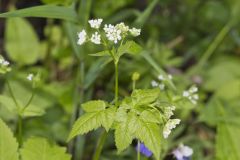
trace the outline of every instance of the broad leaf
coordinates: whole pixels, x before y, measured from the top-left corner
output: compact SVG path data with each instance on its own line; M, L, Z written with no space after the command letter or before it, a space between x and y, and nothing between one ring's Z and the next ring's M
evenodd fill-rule
M138 89L134 90L131 96L137 105L146 105L151 103L155 101L158 97L160 93L160 92L159 88L154 88L156 89Z
M18 144L15 138L14 137L12 132L4 122L0 119L0 160L17 160L19 159L18 150Z
M98 110L100 111L86 113L79 118L78 119L75 123L72 129L68 138L68 141L77 135L81 135L87 133L92 130L99 128L101 126L102 126L108 131L114 121L115 114L116 110L115 107L110 107L110 108L103 110Z
M5 45L8 56L9 54L10 59L22 65L35 63L38 60L39 56L39 48L40 44L37 36L34 30L28 21L22 18L8 18L6 22L6 28Z
M21 155L23 160L70 160L71 158L71 156L70 155L66 153L66 148L50 144L46 139L42 138L32 138L28 140L27 141L24 145L22 150L21 148Z
M134 124L135 126L136 120L137 120L135 115L130 113L129 113L126 119L122 122L117 124L115 132L115 142L119 153L125 149L131 144L134 137L133 135L135 131L134 128L135 130Z
M216 148L216 159L219 160L239 160L240 158L240 142L239 138L240 132L240 127L238 126L230 125L225 123L221 123L219 124L218 125L217 131Z
M160 115L159 111L153 110L145 110L140 114L142 115L140 115L143 121L145 122L160 123L161 121L161 113Z
M58 6L52 5L43 5L41 6L31 7L23 9L15 10L17 11L12 11L0 14L0 18L19 17L37 17L50 18L61 19L76 22L78 21L77 15L73 8L69 7ZM23 29L22 27L21 29Z
M101 100L92 100L94 101L89 101L85 103L82 104L82 107L85 112L94 112L104 110L106 107L106 102L105 102Z
M135 133L135 137L141 141L145 144L147 148L151 150L155 156L157 160L159 160L160 156L161 144L161 131L159 126L155 123L149 123L145 122L140 118L139 117L137 121L135 124L136 129Z

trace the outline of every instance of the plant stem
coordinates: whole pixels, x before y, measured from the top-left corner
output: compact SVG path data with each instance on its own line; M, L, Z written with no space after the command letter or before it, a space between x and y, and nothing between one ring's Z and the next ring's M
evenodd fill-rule
M93 159L94 160L99 160L100 156L102 150L108 134L106 131L107 130L104 130L101 135L97 144L97 148L94 154Z
M140 143L138 139L137 150L137 160L140 160Z
M18 118L18 138L19 146L23 145L22 144L22 115L19 115Z
M104 130L99 138L99 139L96 150L93 157L93 160L99 160L99 158L103 148L105 142L108 134L106 131L107 130ZM118 105L118 61L117 63L114 59L115 71L115 107L119 106Z
M118 104L118 62L115 62L115 105L117 108Z

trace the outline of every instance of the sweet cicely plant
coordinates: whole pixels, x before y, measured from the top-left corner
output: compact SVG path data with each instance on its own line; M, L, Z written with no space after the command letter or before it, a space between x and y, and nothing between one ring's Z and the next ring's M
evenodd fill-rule
M149 89L135 89L135 84L139 77L139 74L134 74L132 78L133 82L133 90L129 97L124 97L119 100L118 91L118 65L121 57L125 54L137 54L141 52L142 48L135 42L131 39L140 35L141 29L130 28L123 23L115 24L117 25L106 24L101 28L103 19L97 19L95 20L89 20L90 27L93 29L92 33L87 33L86 30L82 30L78 35L79 39L77 44L82 45L89 41L97 45L103 45L104 50L95 54L90 54L93 56L107 56L113 62L115 69L115 97L113 102L108 102L101 100L92 100L81 105L85 113L75 122L68 139L69 141L76 136L87 133L100 127L104 127L105 131L101 136L93 159L98 160L100 155L103 144L107 134L110 130L114 130L115 142L119 153L127 148L131 144L134 139L138 140L138 159L140 159L139 153L140 151L140 142L152 152L157 160L160 160L161 144L162 139L167 138L171 132L172 129L176 127L176 125L180 123L180 119L172 119L173 112L178 101L186 98L186 92L184 97L175 95L176 92L171 90L171 76L163 75L158 78L163 82L159 84L155 80L154 85L157 88Z

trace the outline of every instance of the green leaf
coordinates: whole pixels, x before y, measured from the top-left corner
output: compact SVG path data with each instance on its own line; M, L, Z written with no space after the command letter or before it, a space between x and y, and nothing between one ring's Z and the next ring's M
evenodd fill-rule
M4 122L0 119L0 160L17 160L19 159L18 150L18 144L15 138L14 137L12 132Z
M225 123L220 123L218 126L217 130L216 147L216 159L219 160L239 160L240 158L240 141L238 137L239 137L240 133L240 128L239 126L229 125Z
M24 106L23 106L21 101L17 100L17 101L20 106L20 108L17 108L17 107L14 102L12 98L9 97L4 95L0 95L0 104L1 104L5 107L11 112L15 114L19 114L18 112L23 109ZM46 112L43 109L36 106L32 104L31 104L23 111L22 116L25 117L31 117L40 116L44 114Z
M127 41L126 43L119 47L118 51L117 54L118 52L118 57L119 57L126 53L133 54L138 54L142 51L142 47L135 42L133 41Z
M92 100L94 101L89 101L85 103L82 104L82 107L85 112L92 112L101 111L105 109L106 107L106 102L101 100Z
M86 113L80 117L78 119L75 123L72 129L68 138L68 141L77 135L81 135L87 133L92 130L99 128L101 126L102 126L108 131L114 121L115 114L116 112L116 108L114 107L110 107L110 108L103 110L98 110L100 111Z
M131 96L133 99L134 102L135 100L136 105L146 105L151 103L155 101L158 97L160 93L160 92L159 88L154 88L156 89L138 89L134 90Z
M152 151L157 160L159 160L160 156L161 144L161 131L159 126L155 123L149 123L145 122L140 118L139 117L135 124L136 129L135 134L136 138L137 138L144 143L146 147Z
M58 6L52 5L41 5L43 6L30 7L25 9L21 9L14 11L4 13L0 14L0 18L19 17L37 17L50 18L61 19L76 22L78 21L77 15L73 8L69 7ZM21 29L23 29L22 27Z
M32 138L28 140L24 144L23 149L21 149L21 153L22 157L23 160L70 160L71 158L71 156L70 155L66 153L66 149L65 147L61 147L54 145L50 144L46 139L42 138Z
M9 54L10 59L22 65L35 63L38 59L39 57L39 53L40 47L39 49L40 44L37 36L34 30L28 21L22 18L9 18L11 19L7 19L6 26L5 45L8 56Z
M148 19L150 16L153 10L157 4L159 0L154 0L152 1L151 2L149 6L148 4L148 6L138 17L135 21L134 24L135 25L139 27L142 27L148 20Z
M117 124L115 132L115 140L116 146L117 148L119 153L124 150L131 144L134 137L135 127L134 128L137 119L135 115L131 113L130 112L125 120L126 121L120 122L122 123L117 123Z
M141 114L140 116L143 120L145 122L160 123L161 121L161 114L159 114L159 111L153 110L144 110Z
M108 50L103 51L92 54L88 54L91 56L99 57L106 56L110 56L110 54Z

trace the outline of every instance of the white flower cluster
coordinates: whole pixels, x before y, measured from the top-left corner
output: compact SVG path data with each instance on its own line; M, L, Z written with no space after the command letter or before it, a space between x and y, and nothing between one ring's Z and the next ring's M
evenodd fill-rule
M175 159L180 160L189 159L193 153L193 149L188 146L186 146L182 144L181 144L171 153L177 158Z
M193 104L197 104L197 99L198 101L199 97L197 93L198 92L198 88L196 86L192 86L189 90L185 91L183 91L183 97L185 97L189 99Z
M174 115L173 111L174 111L176 107L174 106L168 106L170 107L166 107L164 111L164 116L168 119L173 115Z
M115 26L114 26L110 24L109 25L105 25L104 28L105 34L106 32L106 38L107 36L108 40L112 41L116 44L118 41L122 39L121 35L122 31Z
M165 86L164 81L167 80L171 80L172 79L172 75L168 74L170 75L164 76L165 75L160 75L158 76L158 80L161 82L159 83L156 81L155 80L151 81L152 88L153 87L158 87L162 90L166 89L165 88Z
M133 28L129 30L131 34L131 35L135 37L140 35L141 31L140 29Z
M27 79L27 80L32 81L34 77L34 76L32 73L28 74Z
M122 22L118 24L114 26L115 25L109 24L105 24L103 29L105 33L106 38L110 41L114 42L115 44L119 41L123 39L130 33L131 35L135 37L140 35L141 31L141 29L131 28L131 29ZM91 35L91 38L88 38L88 36L86 32L87 31L83 29L79 34L78 32L78 42L76 42L80 45L84 44L86 41L90 40L92 43L97 44L101 44L101 37L100 32L101 31L97 30L98 31ZM93 19L88 21L88 24L89 22L91 28L96 29L98 29L100 28L103 21L103 19Z
M96 33L92 34L91 41L92 42L96 44L100 44L101 42L101 37L99 33L98 32L94 32Z
M6 60L4 60L4 59L0 57L0 64L1 66L5 66L5 67L9 66L10 63Z
M78 42L77 42L80 46L81 44L82 46L83 42L84 44L87 39L87 34L85 30L83 30L79 33L78 34Z
M163 129L163 136L164 138L168 138L168 137L171 132L171 130L175 128L176 126L176 125L180 124L180 121L182 120L178 119L169 119L165 125Z
M88 21L91 27L92 28L99 29L101 24L103 20L104 19L92 19L94 20L90 20Z

